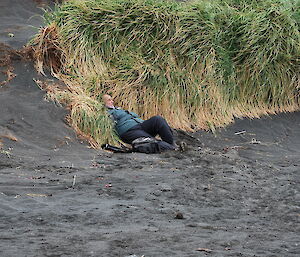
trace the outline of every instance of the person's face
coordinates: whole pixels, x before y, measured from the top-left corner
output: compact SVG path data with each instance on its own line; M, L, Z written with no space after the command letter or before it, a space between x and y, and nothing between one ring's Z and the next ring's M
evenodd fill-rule
M103 99L105 106L112 108L114 107L114 102L111 96L109 95L105 95L104 94Z

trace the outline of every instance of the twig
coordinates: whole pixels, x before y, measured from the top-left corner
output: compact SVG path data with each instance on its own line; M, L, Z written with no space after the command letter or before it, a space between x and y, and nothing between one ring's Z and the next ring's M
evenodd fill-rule
M236 131L235 135L238 135L246 133L246 131L244 129L243 131L237 132Z
M76 182L76 175L74 175L73 178L73 182L72 187L74 187Z
M211 249L205 248L199 248L195 250L198 251L203 251L209 253L213 252L212 251Z

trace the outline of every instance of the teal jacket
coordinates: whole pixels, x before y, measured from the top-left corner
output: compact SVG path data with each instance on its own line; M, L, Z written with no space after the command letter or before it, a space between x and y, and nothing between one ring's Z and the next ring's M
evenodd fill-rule
M108 112L111 116L113 119L115 123L115 127L116 131L118 134L120 136L136 125L141 123L144 121L143 120L139 118L139 117L136 113L127 111L120 108L108 108Z

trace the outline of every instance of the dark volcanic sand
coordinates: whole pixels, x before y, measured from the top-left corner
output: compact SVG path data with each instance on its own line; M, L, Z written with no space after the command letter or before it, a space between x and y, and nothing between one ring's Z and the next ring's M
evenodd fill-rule
M15 60L13 64L17 77L0 89L0 138L3 144L0 156L0 256L146 256L300 256L299 234L300 202L299 186L300 154L300 113L282 114L255 120L237 120L234 125L218 132L216 136L206 132L195 133L189 136L178 131L178 137L190 144L190 149L185 153L171 152L155 155L133 154L114 154L90 149L86 143L81 141L65 123L66 110L42 99L44 95L31 79L38 77L30 62ZM34 1L16 1L0 0L0 41L15 48L21 47L36 31L29 24L40 25L40 17L28 18L39 12ZM10 32L14 33L14 37L7 37Z

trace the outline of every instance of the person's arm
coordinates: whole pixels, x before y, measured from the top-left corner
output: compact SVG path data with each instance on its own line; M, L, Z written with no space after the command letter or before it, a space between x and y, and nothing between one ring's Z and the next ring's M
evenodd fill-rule
M128 111L128 113L130 113L133 117L138 118L140 118L139 115L135 114L137 113L131 112Z
M120 108L117 108L109 110L109 112L113 117L116 122L117 122L127 116L129 112L124 110Z
M108 112L109 116L114 123L117 124L118 119L117 115L115 111L115 109L108 109Z

